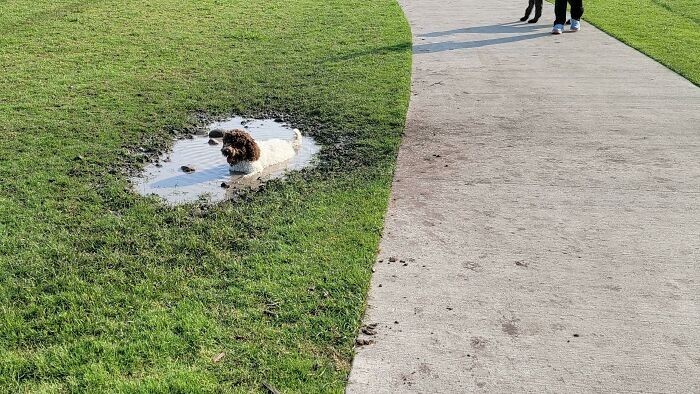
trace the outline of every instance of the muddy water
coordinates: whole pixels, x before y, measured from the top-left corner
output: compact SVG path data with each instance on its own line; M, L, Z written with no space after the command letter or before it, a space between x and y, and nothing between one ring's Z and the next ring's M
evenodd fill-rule
M232 190L256 186L269 179L283 177L287 171L298 170L311 165L320 148L310 136L303 136L301 148L296 156L291 160L250 177L230 173L228 164L220 152L222 139L215 139L217 145L210 145L208 135L202 135L189 139L176 141L171 152L162 156L157 163L150 163L141 175L132 179L134 190L143 195L157 195L170 204L179 204L198 201L202 198L212 202L226 200ZM294 138L293 129L285 124L269 120L246 119L237 117L225 121L212 123L207 128L207 132L217 129L226 130L238 128L247 130L256 140L261 141L276 138L290 140ZM195 171L187 173L183 171L182 166L192 167ZM230 188L222 188L222 183L226 183Z

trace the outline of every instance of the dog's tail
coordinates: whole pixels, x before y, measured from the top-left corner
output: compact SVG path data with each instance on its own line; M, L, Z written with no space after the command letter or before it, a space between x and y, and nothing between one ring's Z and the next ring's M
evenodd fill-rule
M299 129L294 129L293 131L295 135L295 138L293 142L295 149L297 149L301 147L302 137L302 135Z

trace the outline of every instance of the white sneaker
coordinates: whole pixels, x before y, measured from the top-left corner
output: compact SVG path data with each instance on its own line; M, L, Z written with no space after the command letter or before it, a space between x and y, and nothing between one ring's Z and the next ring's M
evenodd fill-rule
M557 35L562 34L564 27L562 24L556 24L553 26L552 33L552 34Z
M581 25L579 20L571 19L571 25L570 30L574 32L576 32L580 30L581 29Z

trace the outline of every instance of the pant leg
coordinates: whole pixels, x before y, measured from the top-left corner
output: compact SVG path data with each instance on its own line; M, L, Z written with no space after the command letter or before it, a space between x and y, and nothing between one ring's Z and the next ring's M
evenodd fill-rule
M543 4L543 0L535 0L535 18L537 18L541 17L542 13Z
M535 0L529 0L528 6L526 9L525 14L525 18L529 17L533 8Z
M584 12L583 1L584 0L569 0L571 11L571 18L576 20L580 20Z
M561 24L561 25L565 24L567 17L566 19L567 5L568 1L566 0L556 0L555 3L555 20L554 24Z

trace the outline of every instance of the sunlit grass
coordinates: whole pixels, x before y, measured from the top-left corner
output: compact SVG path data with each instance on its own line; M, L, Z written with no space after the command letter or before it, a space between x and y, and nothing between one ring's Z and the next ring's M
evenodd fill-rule
M216 392L260 390L263 379L285 392L342 392L387 203L393 167L409 98L410 70L410 32L398 5L392 0L298 0L274 2L268 0L136 1L14 1L2 1L0 20L0 222L0 392ZM214 115L277 112L291 115L326 148L321 168L291 177L236 202L201 207L197 204L171 208L129 192L127 170L143 164L139 146L150 152L167 148L175 132L185 129L198 112ZM220 362L211 360L223 352Z

